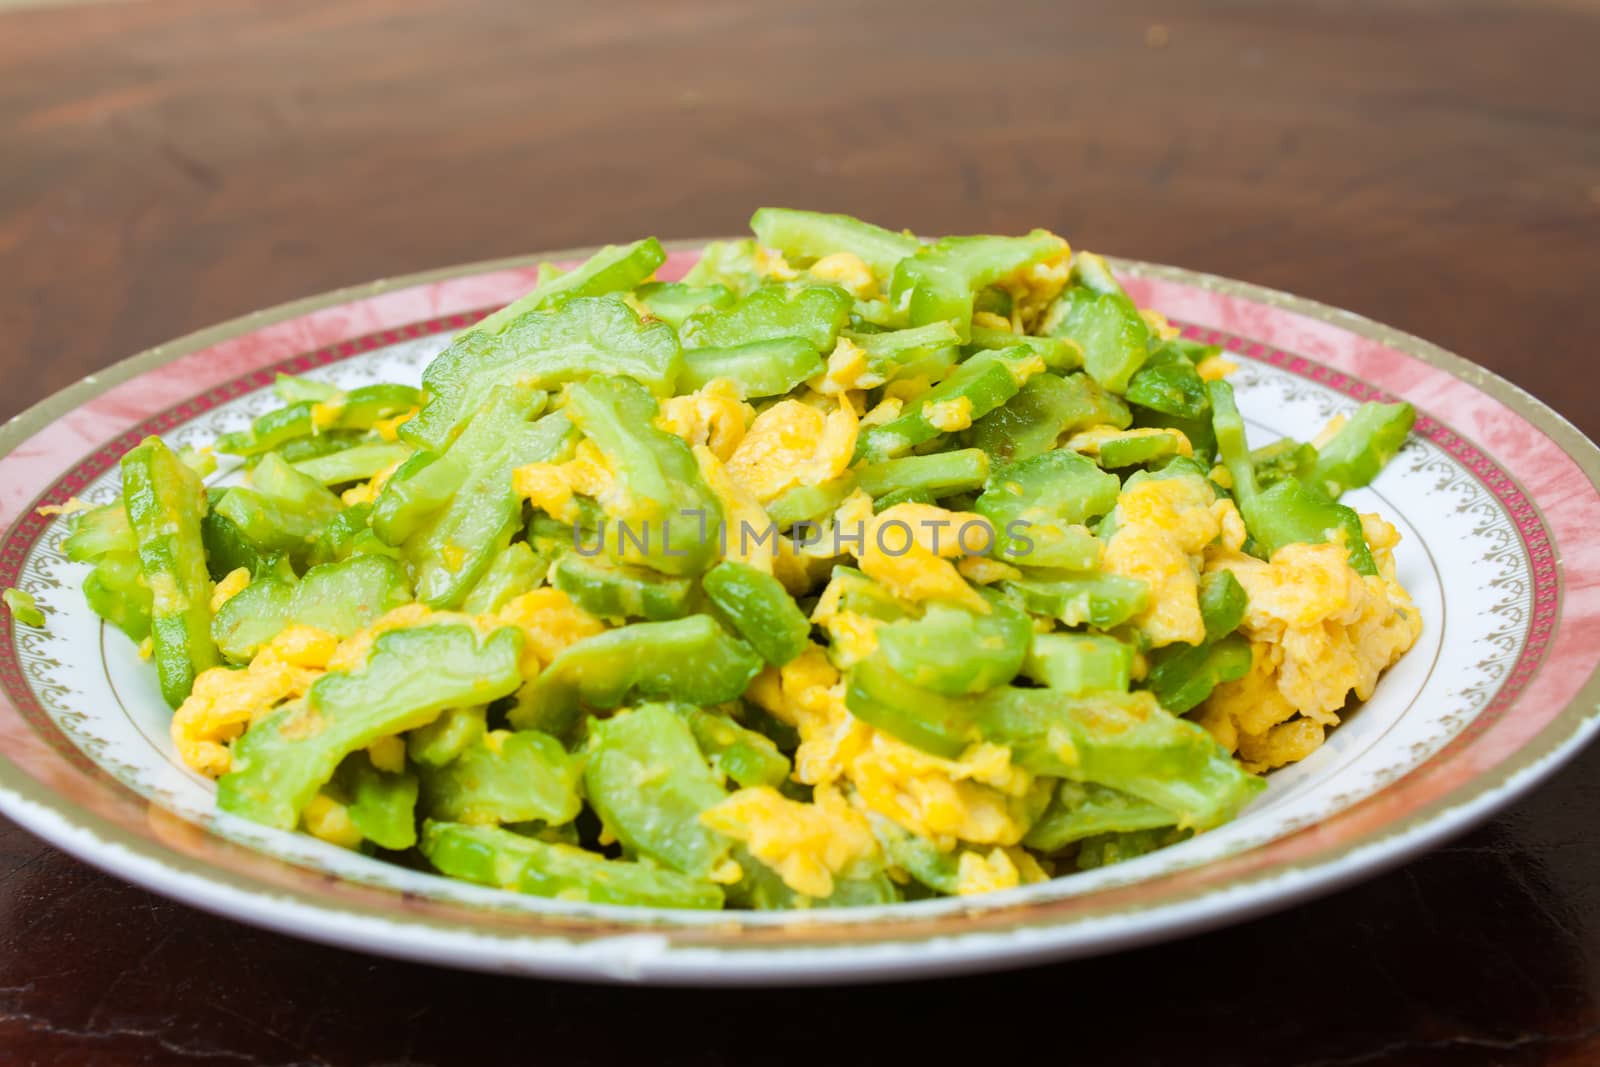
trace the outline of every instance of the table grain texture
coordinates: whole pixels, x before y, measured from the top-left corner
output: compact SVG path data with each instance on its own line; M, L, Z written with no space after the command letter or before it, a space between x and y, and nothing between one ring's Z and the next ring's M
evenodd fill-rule
M762 203L842 210L928 233L1053 228L1081 246L1233 276L1349 308L1440 343L1528 388L1593 436L1600 428L1600 7L1593 3L1392 2L1066 3L495 3L487 2L14 4L0 14L0 418L142 348L250 310L352 283L465 261L656 234L665 239L738 231ZM680 1064L1023 1062L1264 1065L1600 1063L1600 748L1482 828L1392 873L1283 913L1156 948L985 977L810 991L617 989L461 974L300 943L191 910L102 875L0 821L0 1064Z

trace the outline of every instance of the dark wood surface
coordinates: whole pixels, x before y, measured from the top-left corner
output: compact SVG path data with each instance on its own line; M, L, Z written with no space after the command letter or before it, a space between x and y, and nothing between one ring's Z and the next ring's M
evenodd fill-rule
M468 260L653 234L669 238L735 231L765 202L841 210L928 232L1054 228L1082 246L1244 278L1356 310L1439 342L1523 384L1592 435L1600 430L1595 334L1600 251L1600 7L1586 2L1166 3L1136 13L1121 3L500 4L406 2L45 5L0 16L0 417L139 349L239 313L346 284ZM106 877L0 822L0 1064L333 1064L1003 1062L1040 1057L1104 1064L1583 1064L1600 1062L1600 750L1593 750L1528 800L1426 859L1304 907L1163 947L992 977L860 989L706 992L595 988L452 973L311 946L201 914Z

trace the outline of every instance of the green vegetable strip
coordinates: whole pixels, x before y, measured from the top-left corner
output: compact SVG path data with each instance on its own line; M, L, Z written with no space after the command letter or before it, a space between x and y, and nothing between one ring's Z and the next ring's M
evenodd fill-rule
M1364 537L1359 514L1288 476L1263 491L1257 483L1241 419L1228 382L1208 382L1219 453L1234 483L1233 492L1249 533L1267 559L1281 548L1291 543L1323 543L1336 536L1343 537L1352 567L1362 574L1377 574L1376 565Z
M765 287L741 298L735 306L725 311L706 309L691 315L684 323L680 333L685 349L722 348L783 339L800 339L811 345L814 352L822 352L832 348L840 330L848 320L852 304L851 298L843 290L831 285L812 285L790 290L778 287Z
M347 810L350 819L365 838L381 848L392 850L407 850L417 844L416 823L416 808L419 788L416 776L408 772L397 774L383 772L374 767L365 753L355 753L341 765L334 779L349 799Z
M439 766L422 766L422 793L426 814L433 819L480 824L498 824L538 820L552 826L570 822L583 807L578 790L583 765L554 738L538 731L496 731L480 735L453 759Z
M84 582L83 589L86 601L94 612L120 629L133 641L141 642L150 635L153 609L153 598L149 587L145 584L138 556L132 551L112 551L101 556Z
M626 246L606 246L573 271L552 276L543 281L531 292L483 319L462 333L476 332L491 336L501 334L529 312L552 307L576 297L596 297L630 290L651 276L666 260L666 253L655 237L650 237Z
M463 602L462 609L465 613L476 615L497 611L515 597L531 590L540 584L546 576L548 562L539 561L528 543L519 541L509 545L500 552Z
M1031 679L1066 696L1077 696L1104 690L1126 692L1129 688L1134 655L1132 646L1111 636L1073 633L1034 633L1021 672Z
M964 435L967 443L988 453L997 466L1026 459L1052 450L1063 435L1092 426L1109 424L1123 429L1131 424L1131 414L1126 405L1085 375L1075 374L1065 378L1048 374L1031 377L1013 398L1000 408L979 419Z
M671 709L688 724L696 742L714 772L731 780L739 787L752 788L763 786L778 788L789 779L791 762L769 738L736 722L730 716L683 704L673 704Z
M1061 373L1080 370L1083 365L1083 353L1076 343L1065 337L1046 337L1018 334L1008 329L995 329L976 325L971 328L969 347L973 349L1004 349L1021 345L1042 358L1049 369Z
M75 562L93 562L110 552L137 552L137 543L123 503L117 502L78 513L71 519L71 531L62 544L62 550L68 559Z
M719 564L704 575L701 586L709 600L745 641L770 665L781 666L797 657L809 643L810 623L777 579L744 563L728 560Z
M497 393L511 386L546 389L593 377L626 376L659 396L672 394L682 367L682 357L673 328L662 322L642 323L635 312L620 300L602 297L582 297L522 316L494 337L477 330L460 337L427 367L422 380L433 397L417 416L400 425L400 436L422 448L441 452L469 418Z
M446 708L492 701L512 693L519 684L520 631L505 627L481 639L463 625L431 625L379 634L365 669L354 673L330 673L315 681L307 698L287 705L254 724L233 746L232 770L218 781L218 805L224 810L279 829L294 829L304 809L346 756L382 738L428 724Z
M554 562L550 571L551 584L569 595L579 606L592 615L610 620L641 619L663 621L682 617L690 612L694 585L689 579L668 576L642 568L615 564L569 552Z
M777 250L796 265L805 265L832 254L843 252L855 255L868 265L880 280L891 278L896 264L922 247L917 239L907 233L897 233L844 215L776 208L761 208L751 217L750 226L762 246Z
M1085 252L1074 256L1073 276L1076 284L1069 286L1046 314L1041 331L1044 335L1068 338L1082 351L1086 373L1109 390L1119 395L1128 389L1131 379L1149 357L1149 327L1101 258Z
M675 621L637 623L588 637L568 647L527 687L509 718L516 728L541 728L560 735L569 730L580 704L599 709L611 709L642 700L678 701L707 707L739 697L764 664L760 656L705 615L695 615Z
M1182 714L1196 707L1209 696L1217 685L1242 678L1249 670L1251 662L1250 643L1238 634L1229 634L1215 642L1198 646L1174 645L1157 651L1146 682L1148 689L1166 709L1176 714Z
M187 697L197 673L218 664L218 652L210 634L212 581L207 570L200 527L206 508L206 493L200 478L177 458L159 438L149 437L123 457L121 465L125 508L138 545L138 554L145 581L151 593L151 623L152 653L164 698L175 708Z
M1324 490L1336 500L1346 490L1367 486L1391 459L1407 439L1416 417L1414 408L1408 403L1385 404L1367 403L1321 448L1309 477L1309 483Z
M680 392L691 392L702 388L713 380L726 379L734 383L741 398L747 399L782 395L806 381L823 373L824 365L816 347L803 337L782 337L726 347L700 348L686 352L683 372L679 380Z
M0 595L16 623L37 628L43 627L47 621L31 594L14 587L8 587Z
M896 490L926 491L933 499L956 492L981 489L988 478L990 470L989 456L980 449L963 449L925 455L904 457L866 466L858 474L858 486L874 498Z
M665 705L647 704L593 724L584 777L586 795L604 824L629 851L699 879L709 877L728 858L729 840L701 824L699 816L727 796L710 771L687 723Z
M564 454L571 441L572 427L566 416L557 412L531 423L526 418L543 404L513 390L500 393L471 421L437 467L445 463L456 465L467 473L441 512L403 545L403 552L412 569L418 600L436 608L459 606L521 525L522 505L512 486L512 473L517 466L554 459Z
M678 330L689 316L704 308L726 310L734 305L737 298L733 291L723 285L695 286L678 283L651 282L637 287L633 294L653 318L660 319Z
M293 466L301 473L325 485L337 485L367 480L408 458L414 450L409 446L399 443L374 442L295 462Z
M223 655L235 663L248 662L272 638L290 625L308 625L341 638L350 636L385 613L412 601L410 586L403 569L393 560L379 555L362 555L310 568L297 583L270 575L257 580L222 604L212 623L212 635Z
M492 827L430 821L424 824L420 850L441 873L462 880L537 896L587 903L715 910L723 904L723 893L716 885L644 863L611 860L573 846L542 841Z
M625 377L594 379L572 386L567 393L567 415L607 459L629 503L628 514L613 517L602 531L607 554L618 563L641 566L672 575L697 575L713 563L719 548L716 533L722 522L721 506L704 481L689 445L682 439L654 427L657 403L639 384Z
M930 605L920 619L895 621L877 629L878 651L896 674L913 684L947 695L973 694L1010 682L1022 668L1033 634L1031 621L1025 613L1000 598L993 598L987 615L947 605Z
M1054 853L1077 841L1103 834L1128 832L1174 826L1177 817L1159 805L1104 786L1063 780L1059 783L1046 811L1028 831L1023 844L1046 854Z
M1179 826L1206 830L1230 819L1267 784L1242 769L1203 728L1163 711L1149 693L1101 693L1067 700L1048 690L996 690L982 699L980 733L985 739L1010 746L1018 763L1036 773L1109 786L1155 804L1176 816Z
M855 458L877 462L900 455L936 437L942 429L928 418L943 405L962 403L971 419L976 420L999 407L1016 394L1029 375L1026 366L1033 358L1021 347L1007 350L980 352L961 364L950 377L916 399L907 411L889 422L869 429L859 435Z
M913 325L947 321L956 328L963 342L968 339L977 291L1060 253L1064 245L1060 238L1043 230L1036 230L1023 237L948 237L920 248L897 264L892 282L891 303L905 309Z
M402 414L421 402L421 394L412 387L393 384L376 384L337 394L327 401L305 399L268 413L256 419L249 430L222 435L215 446L218 451L244 456L256 456L282 446L295 439L344 430L368 430L380 420Z

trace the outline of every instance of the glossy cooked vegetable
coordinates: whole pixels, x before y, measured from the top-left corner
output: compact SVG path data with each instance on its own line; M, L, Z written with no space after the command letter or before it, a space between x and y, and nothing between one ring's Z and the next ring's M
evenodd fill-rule
M841 215L764 208L751 220L756 239L712 244L685 277L656 278L667 256L654 238L604 249L571 270L543 267L534 290L454 337L413 385L385 383L344 390L314 377L279 377L278 407L216 443L232 459L208 490L209 456L147 439L123 459L123 499L75 514L63 545L93 610L147 650L169 701L178 756L217 781L223 811L499 889L593 903L692 908L834 908L1003 888L1135 857L1228 822L1265 788L1262 772L1312 753L1352 691L1359 697L1414 642L1422 620L1395 578L1393 528L1338 501L1396 456L1416 415L1407 404L1367 404L1316 439L1250 447L1219 355L1134 305L1106 262L1047 232L922 240ZM25 593L6 591L16 622L38 624Z

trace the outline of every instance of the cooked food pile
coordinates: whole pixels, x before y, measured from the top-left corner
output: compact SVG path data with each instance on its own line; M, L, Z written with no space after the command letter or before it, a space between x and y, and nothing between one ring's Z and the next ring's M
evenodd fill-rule
M1002 889L1136 856L1230 821L1266 786L1262 773L1307 756L1417 639L1423 621L1394 575L1395 528L1338 502L1343 491L1368 484L1402 445L1415 417L1409 405L1368 404L1311 443L1285 440L1250 449L1228 379L1235 364L1133 304L1103 260L1048 232L920 240L842 216L763 208L748 240L712 243L681 281L654 280L667 255L655 239L605 249L571 272L545 266L534 290L455 337L414 386L388 383L344 391L308 378L279 378L280 407L198 453L146 439L122 459L122 499L73 515L67 555L87 565L87 602L153 660L182 761L215 780L223 812L486 885L567 900L682 908L799 908L873 904Z

